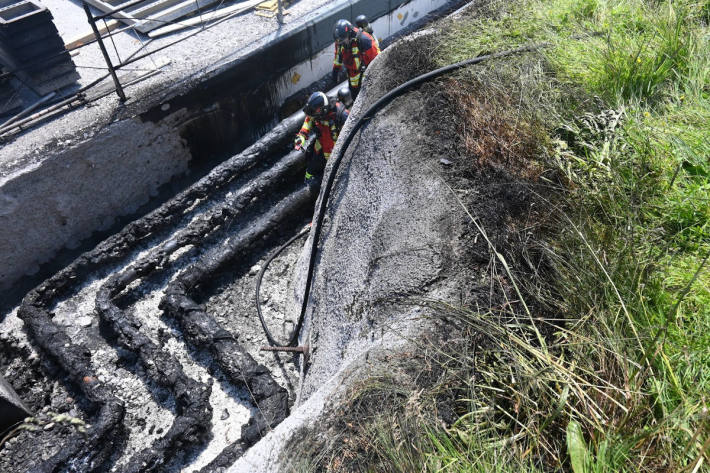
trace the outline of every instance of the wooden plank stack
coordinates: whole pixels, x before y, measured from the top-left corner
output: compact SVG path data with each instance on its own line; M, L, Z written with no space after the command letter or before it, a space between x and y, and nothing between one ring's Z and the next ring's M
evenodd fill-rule
M278 11L278 4L277 0L268 0L258 4L255 8L256 12L255 13L256 15L271 18L275 17ZM282 5L284 9L290 6L290 0L282 0ZM284 15L287 14L284 10Z
M199 11L207 14L209 8L220 0L147 0L144 2L130 7L115 13L111 16L128 25L133 25L138 32L147 33L152 30L166 25L180 18ZM111 11L128 2L128 0L85 0L91 5L103 12Z
M189 19L183 20L176 24L170 24L153 30L148 33L149 37L154 38L190 27L200 25L229 16L240 14L256 6L262 0L248 0L226 7L217 9Z

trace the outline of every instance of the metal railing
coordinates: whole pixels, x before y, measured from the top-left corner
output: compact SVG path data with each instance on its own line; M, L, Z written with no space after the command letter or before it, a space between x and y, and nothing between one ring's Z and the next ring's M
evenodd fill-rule
M129 60L122 62L114 66L103 41L104 36L101 35L96 24L96 20L104 20L112 16L129 8L140 4L148 0L135 0L125 3L114 9L97 16L93 16L87 3L88 2L81 0L88 19L108 68L110 74L115 84L116 92L122 102L126 100L125 93L116 73L116 70L127 65L149 56L156 52L171 46L192 36L187 36L142 55L136 56ZM283 0L277 0L277 9L276 18L279 24L284 24L284 19ZM181 24L176 21L166 21L165 24ZM215 24L225 20L231 17L230 15L215 23ZM107 30L107 36L111 37L113 33ZM200 14L200 19L202 12L199 6L197 10ZM201 22L202 29L205 29L205 23ZM225 3L223 0L218 7ZM130 29L136 25L131 25Z
M29 116L25 113L20 116L15 116L0 125L0 142L4 141L7 134L17 129L21 130L33 126L38 122L63 111L67 107L71 109L100 97L104 97L109 93L102 93L88 100L86 92L110 76L113 80L115 92L122 103L128 99L123 86L142 80L133 78L128 83L124 80L123 85L119 78L117 72L129 65L146 58L188 39L205 30L230 19L243 12L237 11L211 21L200 21L200 27L188 34L141 54L154 39L149 39L125 59L121 60L112 36L122 32L133 30L138 34L136 28L144 18L127 17L122 13L127 9L151 0L133 0L122 4L111 10L95 15L91 11L90 6L86 1L82 0L82 5L93 33L94 37L71 47L66 51L73 51L96 42L104 59L108 73L82 87L69 97L54 97L42 103L46 108ZM133 19L138 21L131 25L127 25L114 31L106 25L106 20L117 14L121 14L117 20ZM106 37L111 39L119 61L115 64L111 58L105 42ZM278 10L276 17L280 24L283 23L283 9L282 0L277 0ZM167 25L193 26L176 20L160 20ZM209 8L213 12L217 11L226 1L222 0L215 8ZM79 68L103 69L103 67L75 66ZM147 73L143 78L157 73L157 69ZM99 28L97 22L104 21L104 28ZM202 19L202 7L197 7ZM13 74L19 71L13 70L7 74Z
M126 97L121 84L118 78L114 67L104 44L103 39L96 25L96 18L103 19L107 16L121 10L120 8L111 12L105 14L98 17L94 17L90 10L89 6L86 2L82 2L82 4L93 32L98 43L100 49L105 60L111 76L114 82L116 88L116 92L122 102L126 102ZM141 3L146 0L137 0L130 3L134 5Z

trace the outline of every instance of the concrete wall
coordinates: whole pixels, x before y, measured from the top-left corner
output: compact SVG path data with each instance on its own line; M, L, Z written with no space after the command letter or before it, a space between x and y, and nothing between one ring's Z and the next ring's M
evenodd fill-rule
M187 109L193 118L185 137L194 153L234 153L251 143L276 123L278 111L285 99L327 75L332 68L334 48L332 29L337 20L343 18L353 21L359 14L366 14L371 20L379 39L386 39L413 25L431 12L452 4L461 4L462 0L337 0L312 12L298 28L268 35L261 47L233 60L225 59L225 65L207 74L200 86L164 100L141 115L144 120L158 122L176 111ZM210 140L204 139L206 129L210 130Z
M93 231L104 229L112 224L114 217L129 214L155 194L159 186L187 169L190 155L184 142L174 128L174 117L159 124L143 123L136 118L115 123L90 139L71 146L62 153L4 179L0 184L0 288L9 284L21 276L38 271L38 265L52 258L59 248L76 246Z
M318 80L330 71L332 67L334 48L332 37L332 26L338 19L343 18L353 21L358 15L363 14L367 15L371 22L376 36L381 40L391 37L416 22L429 13L452 3L450 0L412 0L408 2L396 1L368 0L350 1L348 5L334 5L321 12L322 20L312 21L304 31L310 39L309 58L286 71L281 78L278 91L278 100L283 100L297 92L302 87Z

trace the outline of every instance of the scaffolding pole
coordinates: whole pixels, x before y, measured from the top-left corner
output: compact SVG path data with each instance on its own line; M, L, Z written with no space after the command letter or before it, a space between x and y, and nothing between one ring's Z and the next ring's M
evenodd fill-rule
M94 16L91 12L87 3L86 2L82 2L88 20L96 38L101 51L107 64L107 66L115 84L117 94L122 102L126 102L126 97L122 87L116 74L115 69L111 61L105 46L103 42L102 37L96 25Z

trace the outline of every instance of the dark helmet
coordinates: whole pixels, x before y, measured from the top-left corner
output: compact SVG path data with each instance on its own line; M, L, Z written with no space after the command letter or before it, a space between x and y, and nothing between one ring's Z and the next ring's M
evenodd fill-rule
M337 91L337 96L339 101L347 107L349 107L352 105L353 101L352 95L349 86L344 86Z
M357 27L365 29L369 24L367 17L363 14L356 17L355 22L357 26Z
M329 100L325 93L321 92L314 92L309 98L304 108L304 112L308 115L318 118L326 115L329 110Z
M354 28L352 24L348 21L344 19L341 19L336 22L333 32L334 40L337 41L342 41L353 36L354 34Z

